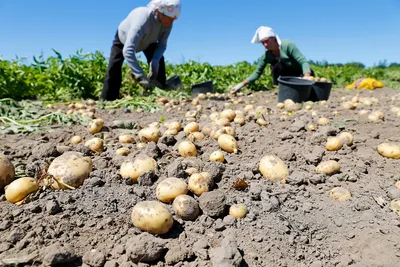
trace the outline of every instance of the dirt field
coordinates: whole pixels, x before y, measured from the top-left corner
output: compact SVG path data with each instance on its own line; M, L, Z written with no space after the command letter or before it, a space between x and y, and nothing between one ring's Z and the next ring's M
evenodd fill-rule
M135 144L125 145L133 151L128 157L116 156L114 151L121 146L117 137L126 130L115 127L115 120L135 122L143 127L164 117L165 121L178 120L185 124L185 113L195 108L189 100L180 111L149 114L116 110L98 111L97 116L105 120L106 151L100 154L90 153L81 145L70 145L71 136L80 135L86 140L90 137L85 126L67 127L54 127L41 133L0 136L0 151L7 155L19 171L25 171L26 175L33 176L38 165L51 161L65 151L76 150L90 155L94 164L93 172L77 190L55 191L47 188L35 201L19 206L6 202L4 192L0 192L0 264L14 266L19 262L28 266L54 265L65 266L176 266L204 266L227 267L231 266L290 267L372 266L389 267L400 266L400 217L390 209L390 200L400 198L400 190L393 185L400 180L400 160L384 158L377 151L377 146L384 142L400 142L400 119L391 110L391 105L400 106L399 91L385 88L372 91L350 91L335 89L326 105L314 104L312 110L302 110L286 116L286 120L280 119L284 110L276 107L276 95L272 92L260 92L242 98L246 101L254 101L254 108L260 105L271 108L267 126L260 126L253 120L247 120L243 126L235 126L239 150L238 154L224 153L226 162L216 163L209 160L210 153L219 149L218 143L209 136L196 143L199 155L195 158L180 158L176 145L186 138L182 131L174 138L162 138L157 144L149 143L146 148L138 149ZM184 221L174 215L175 222L171 231L162 237L142 232L133 226L130 215L134 204L144 200L156 200L155 189L159 182L168 177L188 178L185 170L190 167L209 172L217 182L212 192L203 196L202 214L194 221ZM141 179L139 184L122 179L119 175L120 164L127 158L134 158L141 152L155 158L159 166L156 180ZM290 170L285 184L274 184L262 177L258 169L259 160L266 154L274 154L281 158ZM328 136L334 136L342 131L350 131L354 136L354 144L335 151L327 151L325 147ZM377 97L380 101L370 106L359 105L355 110L342 109L343 97L349 100L357 93L362 97ZM315 169L319 163L328 160L339 161L341 172L330 176L316 174ZM243 202L250 211L244 219L235 219L227 214L230 205ZM337 186L345 187L351 192L351 198L342 202L331 200L328 191ZM211 115L213 107L222 112L226 101L215 100L200 100L204 108L201 114ZM358 115L361 109L384 111L384 119L376 122L368 121L368 115ZM250 185L243 190L232 187L239 179L243 179ZM331 120L327 126L316 125L316 120L322 116ZM222 207L218 216L207 216L215 206ZM304 128L313 121L316 131L308 131ZM201 127L210 120L198 117ZM231 106L235 109L242 109L246 103ZM172 206L168 206L173 214Z

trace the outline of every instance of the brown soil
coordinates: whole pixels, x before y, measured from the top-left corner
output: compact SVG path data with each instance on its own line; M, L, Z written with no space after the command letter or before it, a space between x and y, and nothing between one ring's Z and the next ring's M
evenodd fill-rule
M196 141L198 152L197 160L179 158L177 143L186 138L182 132L173 139L148 144L143 150L127 144L132 150L129 159L143 152L155 158L159 165L158 180L153 182L145 177L140 185L124 180L119 176L119 167L126 158L115 154L116 149L123 146L117 142L119 134L128 130L115 128L112 121L117 120L136 122L142 127L163 117L167 120L178 120L185 124L185 112L195 108L190 102L185 103L180 111L147 114L120 110L98 111L97 116L105 120L106 152L90 155L94 164L94 169L81 187L76 190L55 191L48 189L42 192L36 200L19 206L6 202L4 192L0 192L0 266L19 263L31 266L51 265L68 266L247 266L327 267L334 266L399 266L400 254L400 217L390 209L390 200L400 197L400 191L393 186L400 178L400 161L381 157L376 150L378 144L389 141L400 142L400 118L390 111L391 104L400 106L399 91L385 88L372 91L334 90L326 105L315 104L312 111L301 110L287 117L285 121L280 120L282 110L276 108L276 95L272 92L261 92L242 97L247 101L255 101L254 106L262 105L271 108L267 126L260 126L251 120L241 127L235 126L239 150L238 154L225 153L226 162L219 164L209 162L209 154L219 148L215 140L208 136L202 141ZM188 179L183 169L193 167L210 172L217 181L213 193L202 196L202 214L194 221L183 221L176 216L172 230L164 236L155 236L141 231L132 225L130 217L133 206L142 200L156 200L155 189L160 180L173 176ZM85 151L82 144L74 146L68 142L73 135L82 135L86 141L90 136L85 126L55 127L40 133L9 135L0 135L0 151L9 157L18 169L33 177L37 166L52 160L66 150ZM290 171L286 184L273 184L262 177L258 170L259 159L268 154L278 155L287 165ZM326 151L325 144L328 136L333 136L345 130L353 133L355 140L352 146L345 146L338 151ZM360 106L353 110L344 110L341 105L343 96L350 100L358 92L360 96L377 97L381 101L370 106ZM321 161L337 160L341 167L341 172L331 176L315 174L315 168ZM236 203L243 203L250 209L245 219L236 220L227 214L229 206ZM328 191L337 186L345 187L351 192L351 198L342 202L331 200ZM203 114L210 115L212 106L222 112L225 100L202 100ZM384 111L384 120L376 122L368 121L368 115L357 114L362 109ZM244 179L249 185L244 191L231 187L239 179ZM328 126L318 126L315 121L321 117L330 118ZM316 131L306 131L305 126L312 121L316 126ZM233 109L243 108L246 104L238 104ZM206 120L198 118L202 127ZM314 109L319 113L312 117Z

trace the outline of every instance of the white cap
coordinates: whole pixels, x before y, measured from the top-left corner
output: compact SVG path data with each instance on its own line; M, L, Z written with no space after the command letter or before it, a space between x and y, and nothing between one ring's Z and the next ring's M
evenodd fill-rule
M254 43L259 43L264 39L270 37L275 37L277 41L278 45L281 45L281 41L279 37L274 31L272 28L266 26L262 26L258 28L251 42Z
M179 18L181 11L181 5L180 0L152 0L147 6L153 9L154 10L158 9L161 13L169 17L177 19Z

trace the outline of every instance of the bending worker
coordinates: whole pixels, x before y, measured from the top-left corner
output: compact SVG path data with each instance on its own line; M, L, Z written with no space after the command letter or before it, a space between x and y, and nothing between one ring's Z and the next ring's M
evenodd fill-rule
M232 92L236 92L248 84L257 80L261 75L267 64L270 64L270 68L272 73L273 83L275 85L279 84L277 80L279 76L288 76L307 77L314 76L314 73L311 68L310 65L302 54L293 42L289 40L281 40L271 27L261 26L257 30L251 42L254 43L262 43L266 50L259 60L256 70L246 79L232 88Z
M112 45L110 58L102 93L101 100L114 100L118 98L122 81L122 66L125 59L131 71L132 78L136 81L144 88L154 85L163 88L166 82L165 63L163 54L166 51L167 43L174 21L179 18L181 10L180 0L153 0L145 7L139 7L132 10L128 16L120 23ZM140 66L135 53L144 52L150 70L147 76Z

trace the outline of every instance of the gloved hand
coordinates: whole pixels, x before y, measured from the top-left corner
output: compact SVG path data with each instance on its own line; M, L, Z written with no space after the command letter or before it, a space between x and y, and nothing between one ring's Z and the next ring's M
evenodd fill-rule
M248 84L246 83L248 82L244 81L240 83L231 88L231 92L234 93L235 93L241 89Z
M145 76L141 76L143 77L140 77L138 82L141 87L145 89L148 89L150 87L150 83L147 77Z

